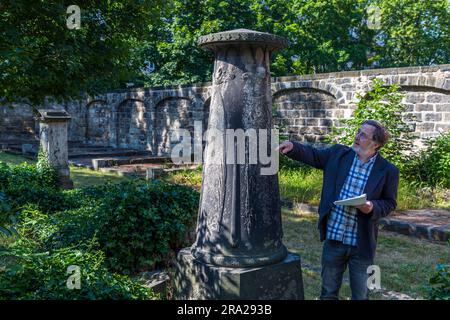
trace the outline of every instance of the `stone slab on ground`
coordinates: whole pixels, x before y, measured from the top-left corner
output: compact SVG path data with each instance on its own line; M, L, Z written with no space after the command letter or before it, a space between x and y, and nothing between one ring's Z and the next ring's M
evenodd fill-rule
M382 224L384 230L394 231L402 234L414 236L423 239L442 241L444 242L450 240L450 211L443 209L423 209L419 210L398 211L379 221L381 226Z

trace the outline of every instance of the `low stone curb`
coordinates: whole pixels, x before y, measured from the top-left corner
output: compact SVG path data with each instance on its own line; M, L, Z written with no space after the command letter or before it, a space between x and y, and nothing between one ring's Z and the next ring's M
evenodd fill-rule
M440 226L422 224L415 224L398 220L393 218L380 219L380 225L382 225L384 230L393 231L398 233L416 237L421 239L425 239L437 241L446 242L450 239L450 225Z

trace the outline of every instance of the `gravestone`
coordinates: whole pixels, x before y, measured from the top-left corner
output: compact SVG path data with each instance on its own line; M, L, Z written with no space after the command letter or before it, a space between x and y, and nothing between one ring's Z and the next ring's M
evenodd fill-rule
M59 181L62 187L66 189L70 189L73 188L73 183L70 177L70 172L68 162L68 122L70 118L69 114L63 110L52 110L40 109L38 120L39 121L40 143L41 148L47 157L49 163L57 172L59 177Z
M251 153L265 148L277 160L278 155L271 142L272 134L272 99L270 91L270 57L272 52L287 46L287 41L275 35L242 29L202 36L198 43L202 48L212 51L215 56L211 102L203 170L203 180L195 243L191 247L181 250L177 257L175 278L176 298L184 299L304 299L300 257L288 252L282 241L281 209L277 173L262 173L270 165L251 161ZM247 139L240 143L234 139L227 139L228 130L249 132L254 129L258 133L256 140ZM238 159L238 149L245 146L244 158ZM208 135L214 131L214 138Z

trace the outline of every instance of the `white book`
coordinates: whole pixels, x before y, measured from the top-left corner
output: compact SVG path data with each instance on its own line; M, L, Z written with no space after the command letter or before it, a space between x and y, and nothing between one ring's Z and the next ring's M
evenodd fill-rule
M340 200L334 202L335 205L354 206L361 205L365 204L367 199L366 194L362 194L362 195L356 197Z

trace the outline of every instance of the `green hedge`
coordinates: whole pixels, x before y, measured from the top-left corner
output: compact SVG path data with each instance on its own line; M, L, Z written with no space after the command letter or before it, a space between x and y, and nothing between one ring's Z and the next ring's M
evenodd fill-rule
M190 244L189 231L193 229L195 223L199 198L199 193L188 187L155 182L151 183L141 180L128 181L118 184L108 184L71 190L62 190L56 187L56 182L49 179L33 165L10 166L0 163L0 211L2 219L0 225L13 221L9 217L18 219L14 226L20 236L6 240L7 245L0 246L0 299L140 299L155 298L152 292L130 277L142 271L148 271L168 265L178 249ZM81 271L81 290L68 290L65 284L69 276L66 272L69 265L78 265Z
M91 199L92 207L87 204L79 208L70 210L58 215L60 228L58 232L52 235L50 246L55 247L67 246L96 236L107 257L107 262L111 270L119 271L125 273L134 273L139 271L153 269L167 264L176 250L191 243L186 242L189 232L194 227L199 198L198 193L188 187L158 183L149 184L144 182L134 181L119 183L99 187L102 195L101 201L96 203L96 199Z

